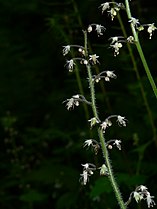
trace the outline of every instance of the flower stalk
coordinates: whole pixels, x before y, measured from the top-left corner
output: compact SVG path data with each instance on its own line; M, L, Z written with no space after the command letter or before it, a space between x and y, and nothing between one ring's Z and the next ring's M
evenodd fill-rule
M98 128L98 133L100 141L102 152L105 160L109 175L108 176L116 196L118 202L121 209L126 209L126 206L123 200L117 183L114 177L114 176L111 164L109 157L108 151L106 145L104 136L103 131L102 129ZM90 91L91 99L91 104L93 112L94 117L98 119L99 121L99 118L96 106L96 101L95 94L94 83L92 79L92 74L90 65L87 65L87 69L89 82ZM88 32L84 31L84 40L85 56L88 56L87 43L87 33Z
M156 98L157 98L157 89L156 85L152 76L146 60L144 54L139 40L137 31L136 30L133 22L130 23L133 35L135 40L135 44L137 48L137 50L139 54L141 60L144 68L145 70L150 83ZM129 20L130 19L131 21L132 17L130 9L129 1L127 0L125 0L126 12Z

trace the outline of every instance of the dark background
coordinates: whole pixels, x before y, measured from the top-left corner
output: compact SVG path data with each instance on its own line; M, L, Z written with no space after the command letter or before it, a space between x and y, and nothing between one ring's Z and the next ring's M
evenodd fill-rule
M67 110L62 102L83 90L85 98L90 99L86 70L78 64L79 71L70 74L65 67L66 58L62 54L62 46L69 44L84 44L82 29L86 29L90 23L103 24L107 29L104 36L98 38L95 32L88 36L89 47L90 53L99 55L100 65L93 69L94 74L106 70L113 70L118 78L109 82L102 82L96 86L96 95L99 114L102 120L112 114L118 114L124 116L129 120L126 128L119 127L115 124L106 133L106 139L117 138L122 140L122 152L115 149L111 150L110 156L117 181L125 201L128 199L130 193L140 184L147 186L151 194L157 197L157 163L157 137L156 133L157 115L156 100L135 46L130 45L138 68L135 70L126 44L117 57L113 57L113 51L109 46L108 37L122 35L118 17L112 22L106 12L102 15L99 7L102 1L90 0L85 1L81 0L62 1L48 0L10 0L4 1L0 0L0 135L0 207L4 209L43 209L47 208L51 209L102 208L119 208L110 184L106 178L99 175L99 171L95 172L86 186L82 186L79 181L82 170L82 163L90 162L96 164L98 168L104 162L100 151L96 157L91 150L83 148L83 142L91 137L98 139L95 129L90 130L87 120L93 116L90 108L82 105L71 111ZM132 0L130 3L133 17L138 18L142 24L157 22L157 11L153 1ZM153 77L157 81L156 73L157 57L157 34L155 30L151 41L146 31L141 31L139 36L143 50ZM124 11L120 11L120 17L128 35L131 35L127 17ZM134 200L128 208L147 208L144 200L137 206Z

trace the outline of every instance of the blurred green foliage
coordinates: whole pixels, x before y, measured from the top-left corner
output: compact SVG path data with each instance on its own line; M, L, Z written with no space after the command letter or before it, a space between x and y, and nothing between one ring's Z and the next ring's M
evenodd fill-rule
M86 116L91 114L90 109L86 109L82 106L72 111L67 111L62 102L81 90L77 83L81 77L81 86L87 98L89 97L87 75L79 66L79 74L69 74L64 67L65 61L62 55L62 46L69 44L83 44L83 38L82 29L86 28L92 22L100 23L107 28L105 35L99 38L94 34L89 36L90 51L99 55L101 65L93 71L100 71L105 69L114 69L118 78L114 81L96 86L97 103L102 121L108 114L117 114L124 115L129 121L127 128L112 127L106 134L107 139L116 138L122 139L122 151L111 150L111 157L113 168L125 200L127 200L130 193L137 185L142 184L148 186L152 195L156 196L157 192L156 188L157 162L156 154L157 146L156 126L157 122L157 107L155 98L137 54L136 49L132 46L135 56L142 85L147 99L150 112L146 108L137 78L126 46L122 50L118 57L113 57L113 53L108 47L108 37L122 34L118 21L111 22L107 16L102 16L98 6L103 2L99 1L83 1L65 0L61 2L55 1L16 0L4 1L0 0L0 96L0 150L0 208L7 209L18 208L22 209L51 208L56 209L118 208L115 198L108 180L104 177L100 177L99 171L91 177L87 186L83 187L79 181L81 170L81 163L91 162L99 166L104 162L100 153L96 156L89 150L83 149L83 141L92 136L97 139L96 132L89 130ZM139 34L146 58L154 79L157 80L156 74L157 56L156 45L157 39L156 32L150 42L146 33L144 35ZM157 18L156 10L151 2L132 1L133 14L139 17L143 23L153 23ZM124 24L128 25L123 11L121 16L124 17ZM146 208L145 204L141 203L141 208ZM132 203L132 208L137 206ZM126 28L128 34L130 29Z

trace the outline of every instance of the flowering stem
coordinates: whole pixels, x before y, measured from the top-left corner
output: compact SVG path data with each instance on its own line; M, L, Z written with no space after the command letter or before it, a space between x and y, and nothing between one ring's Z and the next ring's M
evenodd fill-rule
M131 27L133 35L135 40L136 46L142 62L143 66L145 70L150 83L156 97L157 99L157 88L154 81L150 71L146 60L142 49L141 46L141 45L138 38L138 33L137 33L133 24L134 23L131 23ZM129 19L133 18L132 17L130 9L130 6L128 0L125 0L126 10L128 18Z
M139 74L137 65L136 60L131 47L129 43L127 43L127 45L130 56L133 66L133 70L134 70L138 81L141 92L141 94L143 98L144 103L149 117L151 126L152 127L153 137L154 140L157 147L157 140L156 136L157 132L154 122L152 113L148 100L146 96L146 94L143 84L141 80L140 74ZM124 25L120 16L120 14L117 14L120 25L122 31L124 35L124 37L127 37L127 35Z
M119 188L115 179L114 176L111 164L109 157L108 151L105 142L105 140L103 132L99 127L98 129L98 133L102 150L103 155L106 163L107 169L108 167L109 177L110 181L114 191L116 197L118 202L121 209L126 209L126 206L122 198ZM95 119L96 117L99 121L98 112L96 106L95 91L94 86L94 82L92 80L92 74L90 65L87 65L87 69L89 81L90 92L92 104L92 108ZM88 56L87 45L87 33L88 32L84 31L85 51L85 55Z

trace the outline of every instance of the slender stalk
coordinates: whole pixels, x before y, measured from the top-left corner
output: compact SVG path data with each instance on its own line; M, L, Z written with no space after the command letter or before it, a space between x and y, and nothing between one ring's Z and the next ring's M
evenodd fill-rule
M104 99L109 112L111 112L111 108L112 110L111 106L108 95L107 96L107 92L105 88L104 83L100 82L100 86L103 94L105 95ZM77 18L79 24L81 28L84 28L80 14L78 9L77 4L75 0L72 0L73 7ZM99 68L96 66L95 65L95 69L96 73L98 73L99 75L100 71ZM92 52L92 48L90 43L88 42L89 51Z
M114 176L111 164L109 157L108 151L105 142L105 140L103 132L99 127L98 129L98 133L101 145L102 151L106 164L106 165L108 169L109 175L109 179L113 188L114 192L118 202L121 209L126 209L126 206L123 200L117 183L114 177ZM92 104L92 108L93 112L95 118L99 119L96 104L95 91L94 84L92 80L92 74L90 65L87 65L87 69L89 81L90 92ZM87 45L87 33L88 32L84 31L84 44L86 57L88 56Z
M138 33L137 33L133 24L134 23L131 23L131 27L132 31L135 41L137 49L138 52L142 62L143 66L145 70L150 83L154 93L157 99L157 88L152 76L146 60L141 46L138 36ZM128 0L125 0L126 11L127 13L128 19L131 19L132 17L130 9L130 6Z
M130 55L130 59L131 59L133 65L133 69L135 72L139 85L142 97L143 97L143 99L148 115L152 129L153 135L153 139L155 143L156 147L157 146L157 142L156 133L157 135L156 127L154 123L152 112L147 98L146 95L144 87L142 82L141 79L138 69L137 65L136 60L131 47L129 43L127 43L128 50ZM127 34L122 20L120 16L120 14L118 14L118 17L117 15L119 22L120 26L123 33L124 37L127 37Z

